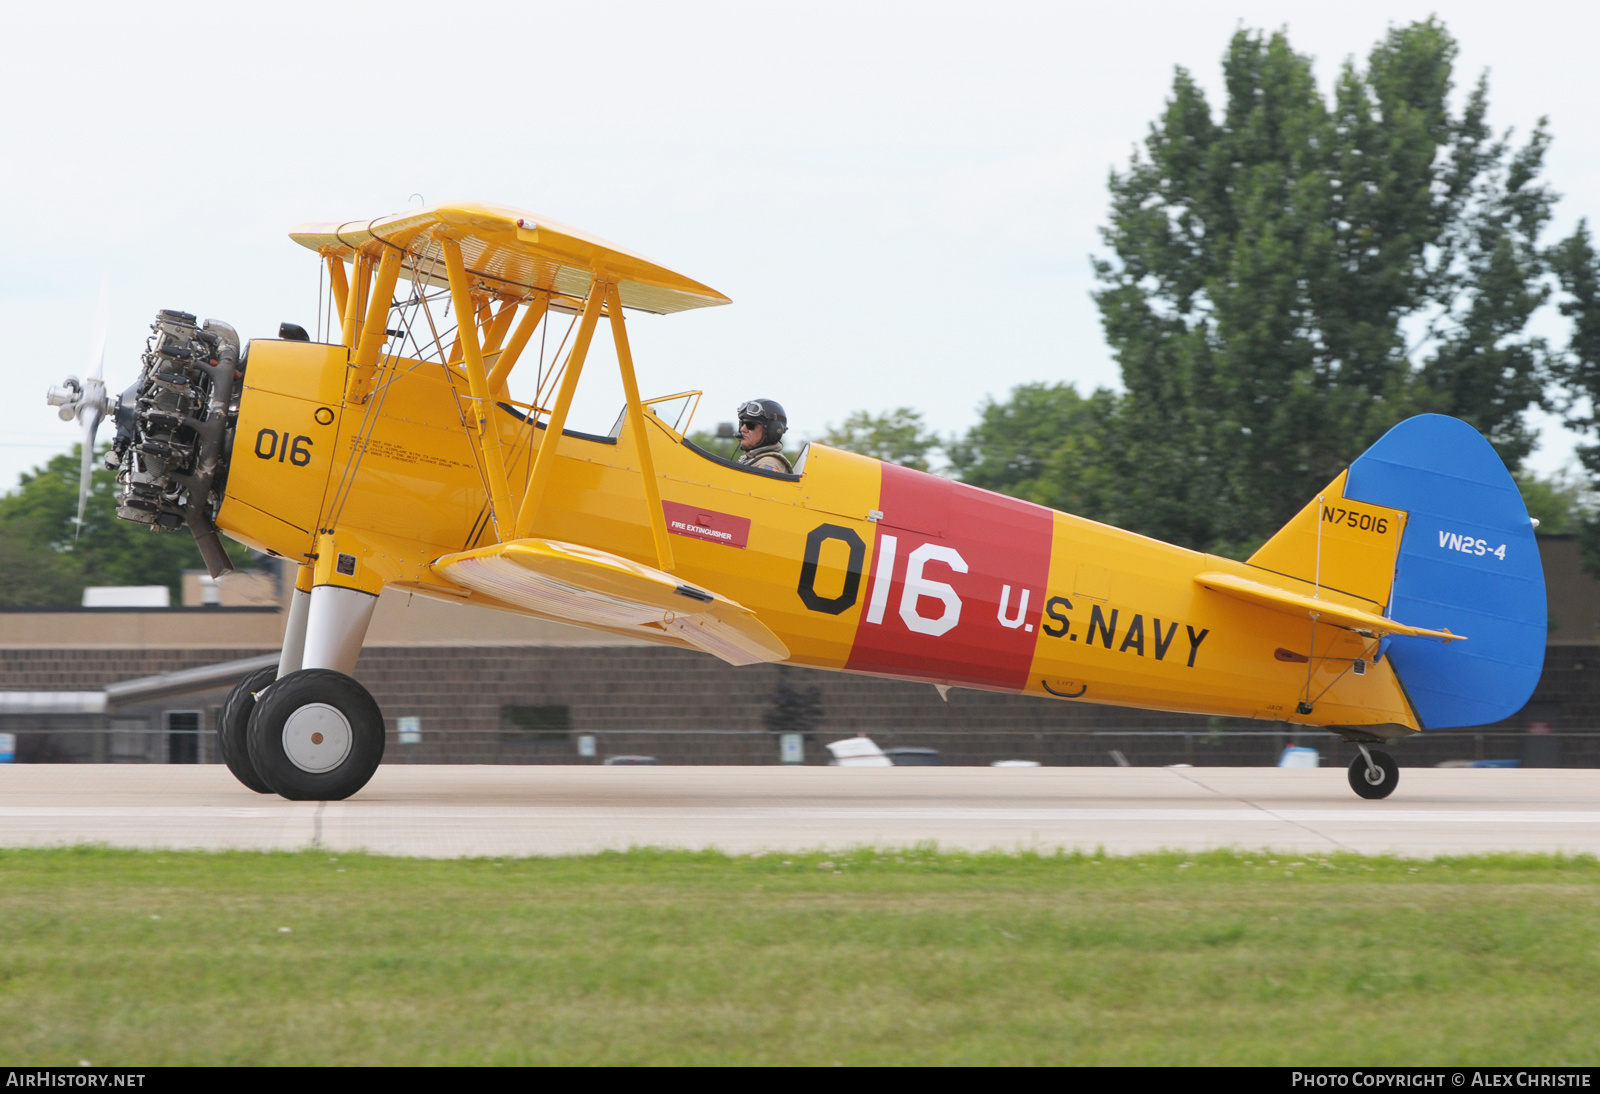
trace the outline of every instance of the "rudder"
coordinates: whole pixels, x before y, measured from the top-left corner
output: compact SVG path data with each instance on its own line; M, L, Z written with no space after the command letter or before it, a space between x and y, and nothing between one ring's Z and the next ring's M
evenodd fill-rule
M1518 488L1496 451L1477 430L1457 418L1433 414L1416 416L1393 427L1350 466L1344 493L1351 500L1406 511L1407 519L1397 556L1386 614L1397 622L1464 635L1467 640L1447 643L1396 635L1385 642L1386 652L1425 730L1486 724L1508 717L1526 704L1542 672L1547 632L1547 609L1543 574L1536 538Z

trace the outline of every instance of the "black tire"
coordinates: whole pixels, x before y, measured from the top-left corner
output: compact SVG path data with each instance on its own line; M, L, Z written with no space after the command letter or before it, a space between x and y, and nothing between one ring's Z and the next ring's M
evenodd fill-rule
M361 789L368 782L381 761L385 745L385 729L380 709L364 686L348 676L331 670L313 669L292 673L275 683L256 705L249 722L248 747L252 766L275 792L291 800L343 800Z
M1366 759L1358 754L1350 766L1348 776L1351 787L1360 797L1370 800L1378 800L1388 797L1394 790L1398 781L1398 766L1390 755L1382 751L1369 748L1368 752L1381 777L1377 782L1373 781Z
M217 731L218 749L228 768L243 785L257 793L269 794L275 792L257 772L250 759L247 738L250 716L256 704L256 694L276 679L277 668L273 666L261 669L245 678L233 689L223 707Z

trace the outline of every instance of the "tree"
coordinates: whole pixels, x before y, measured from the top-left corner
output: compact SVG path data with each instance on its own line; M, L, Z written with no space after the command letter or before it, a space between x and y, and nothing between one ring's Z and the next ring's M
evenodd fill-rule
M0 604L7 606L78 606L83 587L99 585L167 585L176 604L180 599L182 570L203 568L203 562L188 530L156 534L147 526L117 518L114 500L116 489L114 473L99 466L94 469L83 529L74 536L81 447L54 457L44 466L22 476L18 489L0 499L0 564L8 578L0 589ZM229 554L239 566L247 565L253 553L241 544L228 542Z
M1554 372L1561 391L1560 407L1565 413L1567 426L1593 441L1600 432L1600 262L1586 221L1581 221L1572 235L1552 249L1550 262L1564 292L1558 310L1571 321L1571 336L1565 351L1555 362ZM1574 506L1571 522L1578 535L1584 569L1593 576L1600 577L1600 514L1591 506ZM1575 451L1587 475L1590 491L1600 485L1600 443L1580 444Z
M779 676L774 690L769 697L770 708L763 714L763 724L768 731L776 734L789 733L809 734L815 731L823 716L820 686L798 687L790 679L790 666L779 666Z
M0 607L66 606L79 603L84 582L78 577L78 569L71 557L34 542L23 530L0 518L0 572L6 576L0 583Z
M1072 385L1035 383L1018 386L1004 403L989 399L981 409L981 422L947 448L952 471L967 483L1079 514L1094 517L1106 511L1112 485L1107 478L1106 426L1113 416L1115 397L1104 389L1082 398Z
M1563 406L1568 427L1593 437L1600 428L1600 257L1596 253L1586 220L1581 221L1572 235L1551 250L1550 262L1565 294L1558 308L1572 322L1572 333L1566 352L1557 360L1554 371L1565 395ZM1590 444L1577 448L1580 461L1591 476L1600 476L1600 445Z
M921 413L911 408L901 407L876 415L863 410L854 411L839 428L830 427L818 440L827 445L922 471L930 471L932 454L943 446L940 438L926 428Z
M1419 411L1453 413L1478 427L1514 469L1534 444L1523 414L1541 400L1551 351L1526 325L1548 296L1546 255L1538 244L1555 198L1539 179L1549 138L1541 122L1521 146L1487 129L1487 84L1480 78L1457 113L1450 106L1456 43L1433 19L1389 31L1362 67L1346 62L1327 100L1316 87L1310 58L1294 53L1284 33L1237 32L1223 60L1226 102L1215 112L1189 72L1177 69L1171 99L1126 170L1110 177L1111 216L1102 236L1111 253L1094 264L1104 331L1121 370L1124 392L1081 400L1089 410L1064 400L1059 444L1090 460L1053 494L1046 478L1031 479L1050 504L1068 501L1075 488L1097 517L1187 546L1243 555L1260 543L1391 425ZM1006 458L986 447L985 423L971 436L974 470Z
M1189 75L1179 70L1167 112L1125 174L1112 176L1112 221L1103 236L1116 258L1097 262L1102 316L1127 388L1120 422L1122 444L1170 437L1177 460L1128 461L1130 515L1196 547L1228 544L1241 551L1266 536L1389 426L1424 409L1454 414L1479 427L1514 468L1532 447L1522 413L1541 396L1545 347L1524 328L1546 295L1538 239L1554 198L1537 180L1548 141L1542 122L1519 150L1486 129L1487 85L1481 78L1456 116L1448 103L1456 45L1442 25L1431 20L1391 31L1372 51L1365 72L1347 61L1326 104L1313 82L1310 59L1293 53L1284 35L1235 34L1223 66L1229 101L1217 120ZM1175 524L1156 500L1187 486L1183 518Z
M1580 531L1589 510L1591 500L1580 478L1562 471L1547 480L1525 470L1514 475L1529 515L1538 521L1538 533L1553 535Z
M737 460L739 455L737 438L720 437L715 430L695 430L686 435L686 439L708 452L730 459Z

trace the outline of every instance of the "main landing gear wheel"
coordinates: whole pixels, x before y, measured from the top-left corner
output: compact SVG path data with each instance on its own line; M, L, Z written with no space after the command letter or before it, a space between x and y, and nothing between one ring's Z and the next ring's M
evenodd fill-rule
M386 735L380 709L366 689L351 677L324 668L294 672L275 683L256 705L249 722L248 738L249 756L256 771L277 793L290 800L341 800L355 793L367 783L382 759Z
M277 667L267 667L250 674L234 688L223 707L217 731L220 753L229 769L241 783L257 793L270 794L274 791L257 772L250 759L247 738L250 719L256 704L256 693L264 689L276 679Z
M1376 800L1388 797L1396 787L1398 779L1398 766L1391 756L1382 751L1363 749L1350 765L1348 775L1350 786L1362 798Z

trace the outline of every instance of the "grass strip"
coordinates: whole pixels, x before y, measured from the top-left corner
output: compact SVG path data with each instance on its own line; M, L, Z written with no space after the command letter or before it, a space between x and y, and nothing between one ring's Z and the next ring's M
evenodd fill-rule
M0 1060L27 1065L695 1063L1380 1064L1600 1064L1600 866L1592 857L1485 856L1416 861L1341 855L1165 854L1130 856L941 853L928 847L905 851L750 856L650 851L536 859L421 860L309 851L289 854L134 852L96 848L0 851Z

